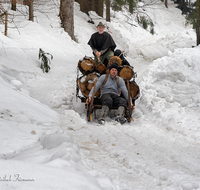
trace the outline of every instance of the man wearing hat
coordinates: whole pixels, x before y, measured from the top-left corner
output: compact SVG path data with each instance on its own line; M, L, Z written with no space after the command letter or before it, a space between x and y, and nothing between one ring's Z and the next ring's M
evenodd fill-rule
M101 22L100 21L98 25L97 26L97 30L99 31L93 34L92 35L88 43L92 49L93 53L95 56L95 60L96 66L98 63L98 57L99 57L103 64L104 63L106 67L107 65L109 60L114 54L114 50L116 46L116 45L111 35L108 33L104 31L105 27L103 23Z
M118 108L117 113L117 117L114 119L122 124L126 122L126 118L124 117L125 113L125 110L127 106L128 96L128 92L124 81L121 77L117 76L118 70L118 63L114 63L110 66L109 71L110 69L109 75L103 74L105 75L101 75L96 84L95 93L97 92L100 87L101 89L101 99L100 99L102 106L102 108L99 119L98 118L98 123L103 124L104 124L105 120L110 108L113 106ZM90 103L93 92L93 87L90 92L89 97L86 102L88 104ZM125 99L119 96L119 88L125 98ZM131 107L134 108L132 102L131 100ZM106 78L107 76L107 80L106 83L104 82Z

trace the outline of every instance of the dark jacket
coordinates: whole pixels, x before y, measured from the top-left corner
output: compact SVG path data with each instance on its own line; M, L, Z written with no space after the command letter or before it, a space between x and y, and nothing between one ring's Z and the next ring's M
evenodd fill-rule
M122 65L126 65L130 66L129 62L126 60L121 50L118 49L114 51L114 56L116 56L120 57L122 61Z
M100 51L104 50L112 50L114 53L114 50L116 46L116 45L112 37L109 33L105 32L102 33L104 34L99 34L99 32L97 32L93 34L92 35L88 43L93 50L96 50L100 52ZM103 52L105 53L107 51Z

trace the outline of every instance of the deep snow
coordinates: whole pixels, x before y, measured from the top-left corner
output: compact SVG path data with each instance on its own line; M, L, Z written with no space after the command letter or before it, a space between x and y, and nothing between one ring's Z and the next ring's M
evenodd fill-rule
M200 166L199 162L200 154L200 99L200 63L200 47L195 47L196 36L190 25L186 27L184 17L173 2L169 1L169 9L165 8L162 2L158 2L151 7L143 7L153 20L155 25L155 36L141 28L128 13L111 12L111 23L106 23L105 19L99 18L94 12L90 12L90 16L96 24L101 21L107 24L110 32L117 44L118 49L125 50L128 60L134 68L138 76L136 80L141 90L141 96L136 102L136 108L133 113L134 123L122 125L114 123L109 116L104 126L99 125L95 122L87 123L83 104L75 98L76 88L76 68L78 61L86 55L92 56L91 50L87 43L92 33L96 31L95 25L87 22L88 16L79 11L79 6L75 2L75 34L77 42L72 41L68 35L61 27L58 15L59 7L58 1L35 1L35 22L30 22L25 19L22 13L26 11L24 6L17 6L20 11L14 12L9 10L9 14L15 14L14 23L9 23L8 38L3 35L4 25L0 24L0 112L0 142L1 146L0 155L0 189L15 189L45 189L94 190L98 189L111 190L179 190L185 190L200 189ZM38 58L39 48L53 55L50 73L42 73ZM8 5L3 4L6 10Z

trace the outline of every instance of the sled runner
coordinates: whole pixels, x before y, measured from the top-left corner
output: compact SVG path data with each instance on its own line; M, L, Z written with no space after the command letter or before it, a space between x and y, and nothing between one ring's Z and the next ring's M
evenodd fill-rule
M132 117L131 100L134 105L136 99L140 96L140 91L139 87L135 81L136 75L137 74L133 71L133 67L125 65L121 65L122 63L120 58L116 56L113 56L110 60L108 64L108 68L106 68L104 64L102 68L103 63L99 61L99 65L95 66L94 61L93 59L85 56L82 60L79 60L77 68L77 74L76 97L80 99L82 103L85 103L85 105L87 112L87 121L93 121L93 115L96 120L96 110L102 108L102 106L100 102L100 97L101 89L106 82L107 82L109 70L109 65L110 65L115 62L119 65L119 76L124 79L128 92L128 104L127 108L125 112L125 116L128 122L134 121ZM105 80L99 90L94 94L96 86L96 83L98 79L102 74L106 74ZM90 91L93 87L95 87L94 88L90 104L86 104L86 99L88 98ZM116 81L119 88L119 79L118 82ZM116 107L112 107L111 109L117 109ZM79 75L81 71L82 76L79 76ZM79 95L79 91L81 91L81 95Z

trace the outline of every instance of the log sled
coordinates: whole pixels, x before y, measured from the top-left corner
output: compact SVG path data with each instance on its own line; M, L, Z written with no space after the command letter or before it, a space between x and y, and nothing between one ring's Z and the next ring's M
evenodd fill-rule
M85 103L87 98L88 98L90 92L93 87L96 88L96 81L97 83L99 77L103 74L109 74L109 68L112 63L117 63L119 67L119 70L118 75L123 79L124 79L126 87L127 87L129 99L128 105L125 114L125 116L128 122L134 121L132 117L132 112L130 99L132 99L133 104L134 104L136 99L138 99L140 95L140 91L139 87L135 81L137 74L134 70L132 66L124 65L122 65L122 60L117 56L113 56L109 61L107 67L99 60L98 66L97 64L96 66L94 60L90 57L85 56L83 59L79 60L77 68L76 92L76 97L80 99L82 103ZM101 109L100 96L101 93L99 88L99 90L94 94L93 92L92 97L90 104L85 104L85 106L87 110L87 121L92 121L93 119L93 112L95 117L96 117L96 111L97 109ZM118 109L114 107L113 107L110 109Z

